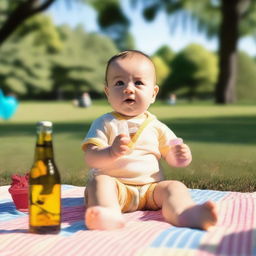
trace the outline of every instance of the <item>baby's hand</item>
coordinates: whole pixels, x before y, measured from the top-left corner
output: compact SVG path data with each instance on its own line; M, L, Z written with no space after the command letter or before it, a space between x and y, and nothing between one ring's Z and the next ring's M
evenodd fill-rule
M184 144L180 144L178 145L172 146L173 154L175 158L177 163L182 165L189 160L190 163L192 157L191 156L191 152L188 146L189 145Z
M166 158L167 162L171 165L177 167L184 167L190 164L192 157L190 149L188 146L189 145L184 144L182 139L180 138L175 139L170 141L171 148Z
M126 154L130 151L130 148L128 146L130 139L127 135L123 134L119 134L115 139L111 147L110 148L110 152L111 156L115 157L119 157Z

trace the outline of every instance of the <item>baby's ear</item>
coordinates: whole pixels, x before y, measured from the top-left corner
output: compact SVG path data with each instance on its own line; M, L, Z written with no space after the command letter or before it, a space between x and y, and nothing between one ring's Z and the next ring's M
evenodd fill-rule
M108 98L108 87L105 83L104 90L105 94Z
M160 86L156 85L154 87L152 99L151 103L154 103L157 95L159 91L159 87Z

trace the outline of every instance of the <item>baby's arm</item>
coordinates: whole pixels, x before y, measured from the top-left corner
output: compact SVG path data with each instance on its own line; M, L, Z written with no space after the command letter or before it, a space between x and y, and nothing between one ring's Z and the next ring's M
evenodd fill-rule
M101 148L93 144L88 144L85 150L85 163L92 168L98 168L105 167L110 164L123 155L124 155L130 150L128 146L130 140L127 135L121 134L116 137L111 146L105 148Z
M190 149L187 144L182 143L177 145L172 145L171 148L166 157L166 160L168 164L174 167L185 167L189 165L191 163L192 159L192 155Z

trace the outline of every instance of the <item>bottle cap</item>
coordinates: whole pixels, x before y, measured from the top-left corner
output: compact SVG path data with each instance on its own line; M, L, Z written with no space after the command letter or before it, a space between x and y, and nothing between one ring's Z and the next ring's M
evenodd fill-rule
M36 124L39 126L41 126L51 128L52 126L52 122L50 121L41 121Z
M43 132L48 134L51 133L52 133L52 122L48 121L41 121L37 123L37 132L39 133Z

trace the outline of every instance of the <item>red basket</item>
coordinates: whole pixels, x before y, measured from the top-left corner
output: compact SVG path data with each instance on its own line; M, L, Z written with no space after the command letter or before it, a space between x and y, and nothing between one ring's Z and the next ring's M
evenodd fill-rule
M25 212L29 211L28 210L28 188L16 188L18 189L13 188L9 188L9 193L11 194L12 198L17 210Z
M11 194L12 198L17 210L27 212L28 210L28 175L22 176L16 175L12 175L12 183L10 188L9 189L9 193Z

